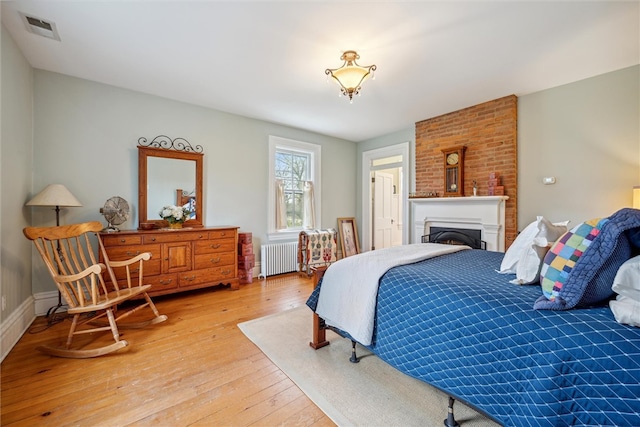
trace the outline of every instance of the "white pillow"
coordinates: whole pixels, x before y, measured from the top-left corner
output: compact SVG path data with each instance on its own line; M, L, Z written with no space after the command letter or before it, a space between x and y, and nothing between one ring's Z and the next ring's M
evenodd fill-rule
M618 295L616 299L609 302L609 305L617 322L633 326L640 327L640 302L625 296Z
M524 250L521 257L516 266L516 279L510 281L510 283L521 285L528 285L539 281L539 277L542 266L542 262L551 245L546 238L538 237L534 237L531 247Z
M511 283L522 285L530 284L538 282L543 260L551 245L563 235L567 230L568 221L556 223L552 223L544 217L539 216L537 223L538 232L533 238L530 246L524 249L521 257L516 266L516 279L511 281Z
M498 272L502 274L515 274L516 272L517 265L527 247L531 246L533 239L538 232L538 225L539 221L542 217L539 216L537 220L531 223L520 233L518 235L514 241L507 250L501 264L500 269Z
M523 248L521 255L515 266L516 279L511 281L511 283L523 285L538 282L543 259L552 244L566 232L569 221L554 223L539 215L536 222L535 234L528 245Z
M614 279L612 290L620 295L625 296L637 301L640 301L640 256L637 256L628 260L621 265Z
M570 221L565 221L552 223L545 218L541 217L541 219L538 225L539 231L535 238L542 238L547 240L546 244L551 245L557 241L562 235L568 231L568 225Z

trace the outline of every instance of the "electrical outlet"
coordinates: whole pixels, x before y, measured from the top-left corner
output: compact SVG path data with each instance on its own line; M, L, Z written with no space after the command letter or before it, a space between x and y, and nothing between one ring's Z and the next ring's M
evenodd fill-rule
M6 308L6 297L3 295L1 298L1 309L3 312Z

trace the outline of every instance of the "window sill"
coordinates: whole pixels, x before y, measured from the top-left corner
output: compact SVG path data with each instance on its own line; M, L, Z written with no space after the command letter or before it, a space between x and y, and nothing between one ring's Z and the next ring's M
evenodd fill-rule
M297 239L302 229L298 230L291 230L271 232L267 235L269 241L286 241L284 240L292 241Z

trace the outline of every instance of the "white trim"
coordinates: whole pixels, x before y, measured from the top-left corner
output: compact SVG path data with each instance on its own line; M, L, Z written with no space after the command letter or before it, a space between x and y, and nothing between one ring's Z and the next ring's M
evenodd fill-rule
M50 291L48 292L41 292L33 295L34 301L35 312L36 316L41 316L46 315L49 309L58 305L58 291ZM66 305L62 306L66 308Z
M269 178L267 183L268 187L267 198L268 214L267 235L269 241L280 240L289 240L296 239L301 230L293 230L279 231L275 230L275 187L273 183L275 182L274 166L276 148L281 148L289 150L298 150L306 153L310 153L312 158L311 167L311 174L314 187L315 199L315 210L316 228L321 228L321 203L322 195L321 186L322 182L321 175L321 145L298 141L270 135L269 138Z
M3 321L0 327L0 362L5 358L27 330L35 319L34 304L34 298L30 295L18 308L12 312L10 316Z
M372 161L377 159L390 157L399 155L403 157L401 163L402 171L402 192L399 196L402 198L403 210L403 219L402 244L407 244L409 241L409 230L411 227L409 221L409 208L408 201L410 168L409 170L409 141L391 146L365 151L362 154L362 224L360 229L362 236L362 242L360 246L362 253L370 250L372 241L371 230L371 197L372 199L370 180L371 172L374 168L372 166Z

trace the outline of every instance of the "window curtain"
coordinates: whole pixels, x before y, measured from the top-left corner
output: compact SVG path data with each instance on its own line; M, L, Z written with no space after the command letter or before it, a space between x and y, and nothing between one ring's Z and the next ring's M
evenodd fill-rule
M275 181L276 191L276 219L275 217L276 225L276 230L287 229L287 217L285 200L284 191L284 182L279 179Z
M315 211L314 190L313 181L305 181L303 191L303 228L311 229L316 228L315 223Z

